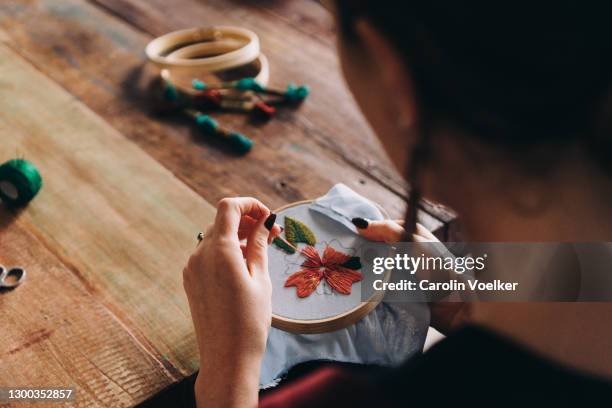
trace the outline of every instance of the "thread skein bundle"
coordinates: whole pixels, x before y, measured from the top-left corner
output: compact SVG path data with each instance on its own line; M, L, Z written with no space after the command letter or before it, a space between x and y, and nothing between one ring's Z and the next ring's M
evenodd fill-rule
M216 120L205 114L195 113L194 117L197 125L207 134L224 138L229 144L233 150L240 154L245 154L249 152L253 145L253 141L241 133L225 130L219 126Z
M32 200L40 190L42 186L42 178L37 168L31 163L22 159L14 159L0 165L0 198L8 207L22 207Z

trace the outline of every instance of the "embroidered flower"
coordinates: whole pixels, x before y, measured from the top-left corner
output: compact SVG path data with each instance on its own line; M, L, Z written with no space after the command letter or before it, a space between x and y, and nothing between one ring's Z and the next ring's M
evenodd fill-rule
M332 247L328 245L324 250L322 259L314 246L306 246L301 252L307 259L301 264L302 268L301 270L292 274L285 282L285 287L295 286L297 289L297 295L301 298L308 297L317 287L322 279L325 279L332 289L342 294L347 295L351 294L352 284L362 280L362 274L354 269L361 269L361 264L358 257L352 257L336 250Z

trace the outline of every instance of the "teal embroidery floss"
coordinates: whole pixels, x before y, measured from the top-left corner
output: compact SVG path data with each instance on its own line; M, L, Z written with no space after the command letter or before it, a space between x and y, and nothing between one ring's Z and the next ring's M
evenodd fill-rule
M210 134L215 134L218 127L218 122L208 115L202 114L198 114L195 118L196 123L205 133Z
M179 98L179 92L174 85L168 82L165 85L163 92L163 96L166 101L171 102L177 102Z
M247 77L236 81L233 85L236 89L245 91L250 90L256 92L265 92L265 87L260 84L253 78Z
M193 117L196 123L202 130L205 134L218 137L225 139L232 150L239 154L246 154L252 149L253 141L241 133L230 131L219 126L216 120L207 115L197 112L198 111L187 110L187 113Z
M200 80L198 79L193 79L192 82L192 87L196 90L200 91L204 91L206 88L206 84Z
M250 91L261 94L267 94L282 97L283 101L294 103L298 103L301 102L307 98L310 92L310 88L305 85L298 86L294 84L290 83L285 90L277 89L264 86L251 77L247 77L235 81L223 82L213 85L206 84L198 79L194 79L192 82L193 89L200 91L207 89L234 89L245 92Z
M42 178L37 168L31 163L22 159L14 159L0 165L0 198L8 207L23 207L33 199L38 193L42 186Z
M286 91L284 95L287 100L293 102L301 102L308 96L310 91L308 87L303 85L304 86L297 86L293 84L289 84Z

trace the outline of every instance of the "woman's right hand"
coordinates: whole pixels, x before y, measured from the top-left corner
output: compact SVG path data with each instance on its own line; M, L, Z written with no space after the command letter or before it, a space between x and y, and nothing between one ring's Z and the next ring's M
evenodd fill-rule
M214 224L209 228L188 262L183 272L184 284L196 333L201 362L195 390L198 406L244 407L257 405L259 371L271 320L271 284L269 279L267 250L269 242L280 233L280 227L274 224L275 217L266 206L254 198L238 197L222 199L219 203Z

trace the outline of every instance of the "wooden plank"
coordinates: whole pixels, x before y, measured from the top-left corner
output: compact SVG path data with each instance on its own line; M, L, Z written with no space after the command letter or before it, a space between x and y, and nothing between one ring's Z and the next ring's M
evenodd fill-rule
M24 8L24 2L8 1L0 3L0 26L5 30L4 41L89 106L112 125L141 146L151 155L202 196L213 202L224 196L241 195L255 195L273 208L298 200L315 197L323 193L336 182L344 182L361 193L383 204L393 216L402 216L404 206L404 198L380 184L377 168L385 166L380 149L371 137L341 83L333 86L340 91L326 90L326 75L338 78L337 74L326 72L315 84L302 74L321 62L315 59L299 69L286 70L285 65L298 65L303 61L273 61L273 79L279 83L290 80L310 83L314 88L313 97L295 114L283 114L265 126L255 128L241 115L223 115L222 122L255 138L257 145L248 157L238 158L220 150L192 132L192 128L183 121L154 119L146 112L147 98L142 89L155 73L151 67L145 66L142 50L151 36L138 31L95 7L73 0L30 0ZM140 27L156 33L186 24L164 16L166 10L131 1L121 3ZM349 115L362 125L346 125L337 137L334 133L334 118L318 117L320 111L337 113L338 121ZM441 223L424 213L423 222L433 229L440 229ZM222 15L225 9L221 9L199 22L203 24ZM201 4L192 4L198 16L206 14ZM355 147L361 147L365 153L353 155ZM327 58L336 58L332 51L327 51ZM275 59L281 51L271 51ZM365 161L365 167L354 163ZM177 10L185 7L177 4Z
M266 13L269 13L289 24L295 29L302 32L329 46L333 46L336 39L336 25L334 17L330 11L326 9L317 1L292 1L276 2L272 4L265 0L253 0L249 2L249 6L257 7Z
M408 194L407 186L402 178L393 168L348 92L341 76L335 46L335 34L333 18L321 5L313 1L271 3L264 1L241 2L240 8L225 0L209 0L204 3L194 0L178 0L171 3L161 0L89 0L98 4L147 33L157 36L174 29L200 25L228 24L245 25L258 33L262 43L262 48L273 63L272 81L281 86L300 77L317 91L311 96L312 103L303 109L307 121L296 120L293 124L325 149L336 154L348 164L360 172L368 175L400 196L407 198ZM455 222L456 214L442 205L423 200L420 204L423 210L445 223Z
M0 293L0 308L2 316L2 328L0 332L0 386L23 387L76 387L75 401L65 405L84 407L123 407L132 406L177 379L151 352L136 339L116 316L88 292L72 271L17 222L11 222L15 216L0 208L0 249L0 262L4 265L21 265L27 268L28 279L15 290ZM36 406L57 407L58 403L36 404ZM8 406L21 407L28 403L16 403Z
M391 167L381 148L352 100L340 75L339 63L334 48L313 39L312 35L300 31L261 8L246 2L237 7L234 3L222 0L210 0L205 3L194 0L178 0L171 3L161 0L94 0L99 4L153 36L161 35L168 31L189 26L224 24L245 26L255 31L260 38L263 51L271 60L271 83L281 87L291 81L308 84L313 90L312 94L296 116L285 118L300 137L307 137L341 158L345 163L374 176L381 182L400 190L404 188L404 183L399 176Z
M195 243L195 234L212 221L215 209L135 145L126 139L78 101L5 46L0 46L0 157L9 158L18 153L39 166L44 182L43 189L34 201L14 220L31 232L82 280L89 290L99 298L130 331L138 341L149 346L151 352L169 371L176 367L181 374L191 373L197 366L197 351L187 304L182 285L182 269Z

